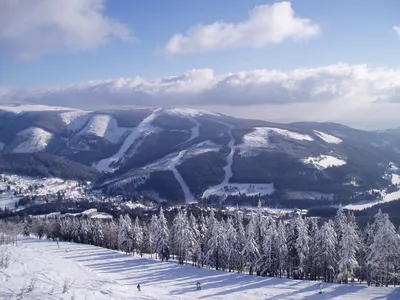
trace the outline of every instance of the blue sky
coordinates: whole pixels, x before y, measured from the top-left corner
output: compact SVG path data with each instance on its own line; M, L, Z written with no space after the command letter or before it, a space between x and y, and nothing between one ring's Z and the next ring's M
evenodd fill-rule
M400 30L400 2L396 0L349 0L321 1L293 0L289 2L241 0L137 0L133 1L117 0L27 0L23 1L3 0L0 4L0 102L21 100L72 106L106 104L143 105L204 106L234 115L287 121L303 119L341 121L353 124L385 126L395 124L397 117L392 113L400 101Z
M171 56L156 54L156 49L162 47L173 34L185 31L193 25L213 23L218 20L236 22L246 19L250 10L258 5L274 3L276 1L224 0L215 1L209 0L172 0L168 1L158 0L140 0L134 1L115 0L106 2L105 14L127 25L132 31L137 41L127 43L114 38L106 45L81 53L53 53L28 62L13 60L8 56L1 59L1 85L22 86L36 86L77 83L89 80L140 76L146 78L152 78L180 74L190 69L211 68L217 73L223 73L265 68L287 70L303 67L315 67L342 62L353 64L369 64L384 67L400 67L400 41L392 29L393 25L400 23L400 3L395 0L379 0L366 1L356 0L316 1L296 0L292 1L293 10L300 17L311 19L321 27L321 34L316 38L302 42L286 41L277 45L270 45L256 49L246 47L206 53Z

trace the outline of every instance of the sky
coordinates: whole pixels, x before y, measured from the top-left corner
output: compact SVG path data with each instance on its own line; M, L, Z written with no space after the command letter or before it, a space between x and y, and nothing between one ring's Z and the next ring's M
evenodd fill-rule
M339 122L359 128L376 128L399 127L398 113L400 106L400 4L398 0L273 1L233 0L134 0L1 0L0 5L0 103L28 102L62 106L91 108L115 106L168 106L206 109L240 117L284 122L299 121Z

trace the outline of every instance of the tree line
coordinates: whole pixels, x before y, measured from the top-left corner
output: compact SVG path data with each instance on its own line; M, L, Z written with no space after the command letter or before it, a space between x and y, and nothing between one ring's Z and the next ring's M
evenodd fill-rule
M180 264L191 264L195 267L205 267L232 272L247 272L252 275L282 277L310 280L321 280L327 282L347 283L357 281L380 286L396 285L400 277L400 236L386 213L379 211L374 218L374 222L362 230L357 226L354 215L339 209L334 219L322 222L318 219L297 215L287 220L277 220L265 215L260 205L257 211L244 215L238 210L230 217L218 219L212 208L207 215L195 216L180 208L172 219L167 221L162 208L148 220L142 221L137 217L133 220L127 215L121 215L119 219L109 221L97 219L53 216L28 218L21 226L21 231L26 235L33 234L41 238L89 244L122 251L132 255L142 255L148 253L162 260L176 259Z

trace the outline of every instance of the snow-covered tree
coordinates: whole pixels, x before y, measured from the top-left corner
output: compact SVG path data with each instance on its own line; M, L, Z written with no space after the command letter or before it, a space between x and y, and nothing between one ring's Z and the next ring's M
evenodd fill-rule
M263 241L262 246L262 255L260 259L259 258L259 263L261 275L267 275L271 276L275 275L276 271L276 244L277 232L275 223L271 222L265 232Z
M256 266L256 264L260 257L260 250L257 243L256 239L257 225L257 220L254 214L251 214L251 216L250 221L246 227L246 232L245 243L243 249L242 254L244 258L246 266L249 268L249 274L252 275L253 271Z
M95 220L92 225L91 227L92 229L92 237L94 245L101 246L103 246L104 236L103 227L101 221L97 220Z
M134 222L132 230L133 230L133 247L136 251L138 254L142 256L144 247L144 242L143 231L141 225L140 225L138 217L136 217Z
M232 218L228 218L224 224L223 223L224 236L223 240L224 244L222 249L224 258L225 258L225 264L224 264L227 268L229 272L235 268L236 249L237 237L237 232L236 232Z
M390 281L394 281L395 277L397 277L398 268L400 260L399 258L400 250L400 240L399 236L396 232L395 227L389 219L388 215L383 213L380 210L375 216L375 221L372 226L373 230L373 241L369 246L368 261L368 265L370 269L372 277L376 284L389 286Z
M296 220L297 237L295 245L298 257L298 264L295 270L297 277L303 279L306 273L307 269L307 260L309 252L309 238L307 226L304 220L301 216L297 216L295 220Z
M198 225L195 217L191 214L189 218L190 241L189 250L189 256L192 260L193 266L197 266L200 267L200 261L201 263L203 258L201 244L202 239L201 232Z
M359 265L357 259L357 252L359 249L360 242L360 238L357 231L356 224L352 222L345 222L341 224L342 228L342 236L340 240L339 247L338 275L337 276L338 281L341 282L348 283L349 279L353 279L355 270Z
M157 239L159 235L159 230L160 226L159 225L159 221L156 215L152 215L148 229L148 245L150 250L150 254L157 253Z
M317 266L319 275L323 274L322 275L325 282L334 282L335 270L337 264L336 259L336 242L337 238L333 223L332 221L328 221L323 224L319 230L316 235L316 242L313 248L314 252L314 260Z
M242 255L246 241L246 235L243 223L243 214L239 212L237 208L235 215L235 220L236 238L236 242L234 246L235 252L235 266L238 272L243 272L243 270L245 263L244 256Z
M285 226L283 222L279 220L277 228L276 241L276 245L277 267L277 271L279 275L279 277L282 277L282 275L287 266L287 258L288 254L287 241Z
M161 206L159 214L157 223L158 227L157 229L156 244L156 251L158 255L162 260L162 261L167 260L169 259L170 255L170 244L169 246L170 238L170 234L169 229L168 222L164 215L162 207Z
M132 226L132 222L129 216L129 215L122 216L121 214L119 221L119 226L118 239L119 249L127 253L132 253L133 249L133 237Z
M175 217L173 221L172 228L172 242L171 247L178 256L179 264L183 264L185 259L188 254L190 244L191 240L191 233L189 229L189 223L187 217L186 212L179 210Z

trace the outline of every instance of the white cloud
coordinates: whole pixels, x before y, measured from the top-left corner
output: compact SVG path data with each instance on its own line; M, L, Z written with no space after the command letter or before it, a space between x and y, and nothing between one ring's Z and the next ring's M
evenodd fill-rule
M37 90L0 88L0 102L30 102L50 105L82 107L96 107L112 105L165 106L195 107L213 110L213 106L217 111L243 117L285 121L295 120L342 121L355 121L365 127L368 123L379 124L398 123L398 112L400 108L400 69L393 69L370 67L366 65L351 65L339 63L322 67L309 69L297 69L285 72L276 70L257 70L218 75L209 69L192 70L181 75L148 80L139 77L114 79L103 81L94 81L66 87L53 87Z
M287 39L291 38L296 40L312 38L320 32L319 26L308 19L296 17L290 2L280 2L272 5L264 5L258 6L249 12L249 16L247 20L237 23L229 23L221 21L206 25L198 25L191 28L184 34L176 34L168 41L164 49L165 53L170 54L180 54L211 51L216 50L238 47L252 47L257 48L265 46L269 44L277 44Z
M395 32L396 32L399 37L400 37L400 26L394 26L393 28Z
M1 0L0 5L0 42L7 46L7 50L19 59L26 60L34 59L42 55L55 52L75 52L86 51L106 44L111 37L126 40L131 40L131 33L128 27L116 20L108 18L104 13L104 0Z

